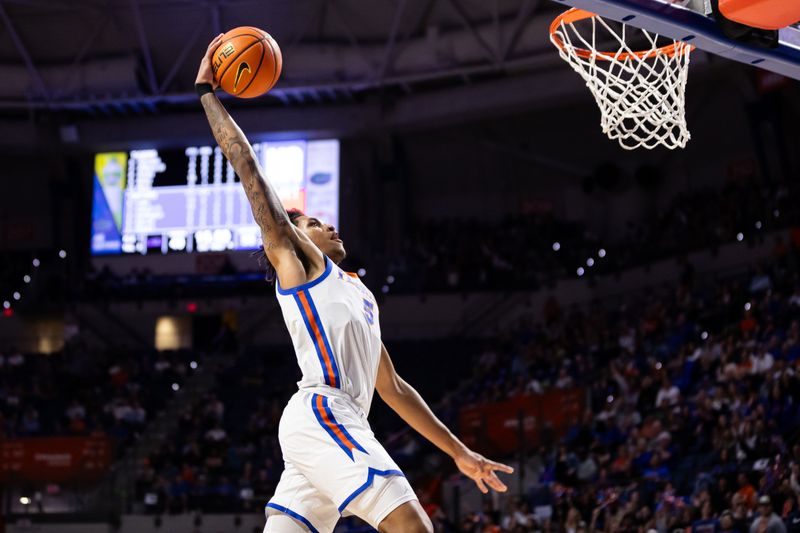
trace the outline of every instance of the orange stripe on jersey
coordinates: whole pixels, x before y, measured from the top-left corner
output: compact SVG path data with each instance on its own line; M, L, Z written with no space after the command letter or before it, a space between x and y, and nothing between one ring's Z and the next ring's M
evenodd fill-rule
M309 324L310 324L314 337L314 341L323 357L327 373L327 380L330 385L334 387L338 387L336 376L333 370L332 360L331 362L332 355L328 351L322 338L321 327L315 319L310 307L305 291L299 291L298 296Z
M322 396L318 395L316 398L317 408L324 422L344 444L348 448L352 450L358 448L340 429L328 416L326 409L324 408Z

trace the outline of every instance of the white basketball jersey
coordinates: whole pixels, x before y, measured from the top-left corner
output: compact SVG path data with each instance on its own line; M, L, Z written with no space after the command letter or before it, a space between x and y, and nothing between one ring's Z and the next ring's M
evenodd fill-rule
M348 394L364 412L368 414L375 386L381 351L381 339L378 308L374 296L355 274L345 272L325 256L326 269L319 278L292 289L282 289L278 280L276 284L277 296L287 328L290 334L303 377L298 385L301 389L325 386L340 390Z

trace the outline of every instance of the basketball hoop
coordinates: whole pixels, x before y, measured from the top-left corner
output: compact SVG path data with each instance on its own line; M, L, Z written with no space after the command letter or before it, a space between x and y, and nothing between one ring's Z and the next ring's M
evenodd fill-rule
M573 8L558 16L550 26L550 40L559 50L559 54L584 80L595 98L600 109L602 130L611 139L616 139L622 148L629 150L641 147L651 149L661 145L669 149L684 148L690 136L685 119L685 89L692 46L678 40L661 47L658 43L660 36L622 23L620 32L613 29L605 19L587 11ZM642 51L633 51L625 41L640 38L645 44ZM598 51L597 45L616 40L617 50L612 52Z

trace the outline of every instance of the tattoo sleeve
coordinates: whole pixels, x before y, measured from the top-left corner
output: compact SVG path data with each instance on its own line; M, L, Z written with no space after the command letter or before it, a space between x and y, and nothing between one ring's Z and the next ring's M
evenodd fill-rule
M265 251L268 252L276 248L281 242L292 241L291 224L287 213L273 187L264 176L251 146L241 130L225 109L214 93L202 95L201 101L215 138L222 151L240 178L250 204L255 221L260 227Z

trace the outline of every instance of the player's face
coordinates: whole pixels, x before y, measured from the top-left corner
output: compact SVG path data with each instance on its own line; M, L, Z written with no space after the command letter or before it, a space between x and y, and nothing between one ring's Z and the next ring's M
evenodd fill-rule
M340 262L346 257L346 252L342 241L334 226L325 223L313 217L302 216L298 218L296 222L299 229L301 229L323 253L336 263Z

